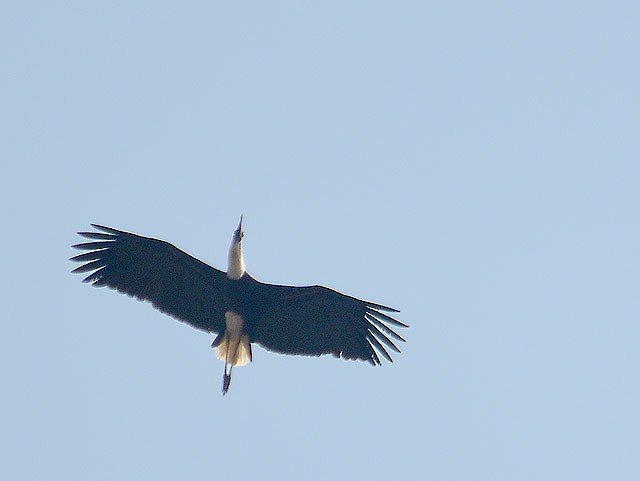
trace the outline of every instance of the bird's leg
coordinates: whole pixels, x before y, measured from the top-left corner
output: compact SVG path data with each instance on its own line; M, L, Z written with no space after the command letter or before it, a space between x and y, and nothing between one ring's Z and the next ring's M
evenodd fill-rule
M229 353L228 347L227 345L227 350L225 354L225 365L224 370L223 381L222 394L225 395L228 391L230 385L231 379L231 374L233 366L232 364L230 367L228 373L227 372L228 361Z
M223 383L222 392L224 396L227 392L229 388L231 380L231 374L233 366L233 365L229 368L228 374L227 372L227 364L225 361L225 366L223 378Z

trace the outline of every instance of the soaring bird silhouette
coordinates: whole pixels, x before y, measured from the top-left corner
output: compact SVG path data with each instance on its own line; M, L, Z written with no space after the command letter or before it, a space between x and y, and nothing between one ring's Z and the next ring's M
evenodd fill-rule
M381 365L380 355L393 363L387 348L400 352L393 340L406 341L389 326L409 327L385 312L400 312L384 305L355 298L322 286L299 287L262 283L246 273L242 250L242 216L230 245L227 274L191 256L167 242L95 224L96 231L77 233L94 241L77 244L73 247L87 252L74 256L70 260L84 263L72 271L76 273L92 272L83 280L97 287L106 286L152 304L155 308L195 327L218 335L213 342L217 357L225 362L222 392L228 392L233 367L244 365L252 360L252 342L279 353L316 356L327 354L350 360L363 360L375 365Z

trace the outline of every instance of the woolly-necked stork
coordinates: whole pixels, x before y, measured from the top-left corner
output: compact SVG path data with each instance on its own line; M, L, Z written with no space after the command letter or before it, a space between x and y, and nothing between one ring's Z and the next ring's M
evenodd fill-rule
M83 264L72 271L77 273L92 272L83 280L97 287L106 286L152 304L155 308L195 327L218 335L213 342L217 357L225 362L222 392L226 393L230 385L232 368L252 361L252 342L279 353L316 356L327 354L346 359L366 361L373 365L381 365L380 355L392 363L387 348L400 352L393 340L406 341L389 326L409 327L385 312L400 312L384 305L355 298L322 286L297 287L262 283L246 273L242 250L243 231L241 218L230 245L227 274L191 256L167 242L92 223L96 231L78 233L94 241L77 244L72 247L87 251L70 259Z

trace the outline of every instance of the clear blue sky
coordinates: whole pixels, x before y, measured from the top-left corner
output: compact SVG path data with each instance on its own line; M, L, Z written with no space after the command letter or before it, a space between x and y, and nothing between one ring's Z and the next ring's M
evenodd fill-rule
M308 2L24 2L6 4L0 17L0 200L2 204L2 305L0 479L15 480L214 479L235 480L636 480L640 475L640 352L640 226L638 8L635 2ZM166 239L212 265L225 268L228 243L241 213L245 214L245 254L249 271L264 282L324 285L399 308L410 328L395 363L378 368L329 358L284 357L256 347L253 365L236 370L230 395L220 396L222 364L215 359L210 337L111 290L90 288L70 273L76 231L96 222Z

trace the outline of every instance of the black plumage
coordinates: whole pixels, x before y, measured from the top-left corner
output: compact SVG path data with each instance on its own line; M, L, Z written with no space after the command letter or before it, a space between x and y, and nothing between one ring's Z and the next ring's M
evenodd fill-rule
M270 350L286 354L313 355L329 354L347 359L363 360L373 364L381 364L380 356L392 362L389 350L400 352L394 341L405 340L390 327L409 327L388 314L398 311L389 307L355 298L321 286L297 287L262 283L245 273L238 279L231 279L225 273L202 262L165 241L142 236L99 225L92 224L98 231L78 233L91 241L72 246L87 252L74 256L71 260L83 263L72 272L90 274L83 280L97 287L106 286L139 299L149 301L154 307L196 328L218 334L226 332L225 313L231 310L244 318L244 330L250 340Z

